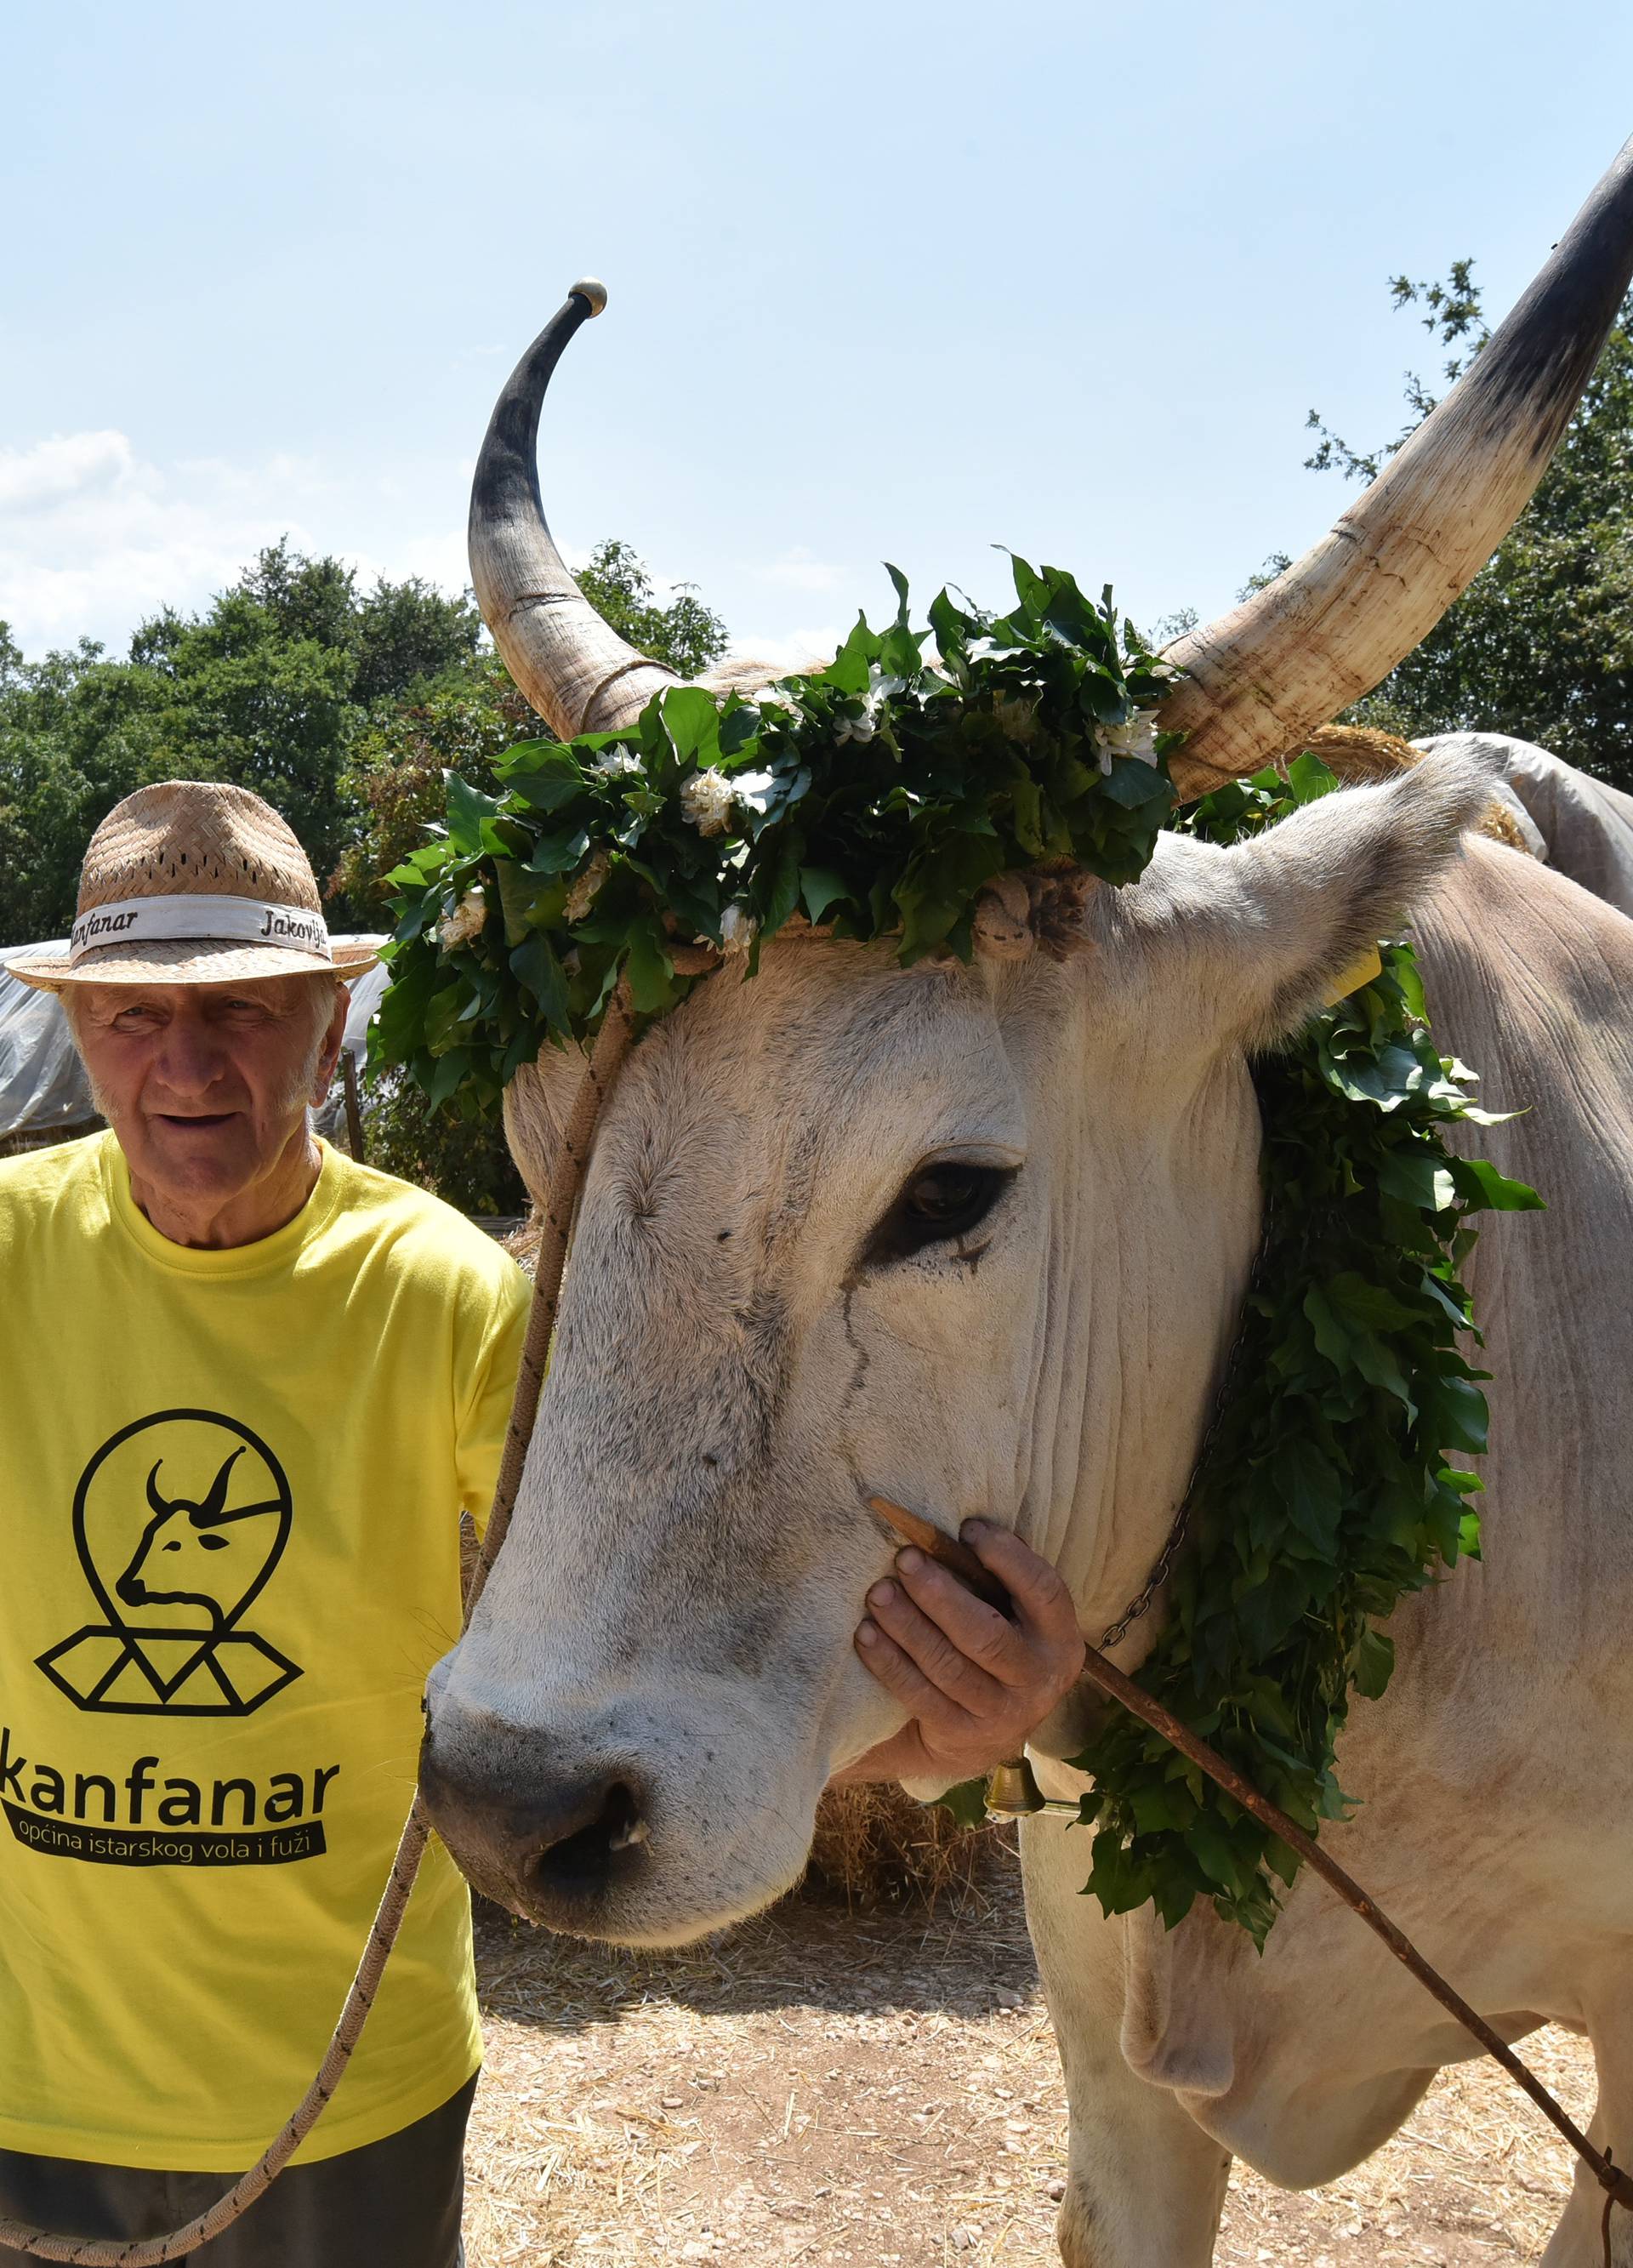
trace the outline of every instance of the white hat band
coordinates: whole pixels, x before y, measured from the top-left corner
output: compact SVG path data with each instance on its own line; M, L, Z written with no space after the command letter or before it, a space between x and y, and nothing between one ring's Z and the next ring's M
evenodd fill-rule
M74 967L89 953L108 946L189 939L260 944L301 953L327 963L333 957L327 925L321 915L302 907L254 901L237 896L183 895L149 896L109 903L88 909L75 920L70 934L69 961Z

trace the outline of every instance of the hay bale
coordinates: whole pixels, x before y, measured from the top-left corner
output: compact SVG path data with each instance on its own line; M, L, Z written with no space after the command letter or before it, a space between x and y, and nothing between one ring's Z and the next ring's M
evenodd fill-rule
M961 1897L974 1888L1001 1838L1010 1840L1012 1830L961 1828L940 1806L922 1806L895 1783L865 1783L828 1788L820 1802L809 1867L799 1894L821 1903L837 1901L864 1911L881 1907L931 1911L950 1894Z
M1306 744L1346 784L1365 784L1381 783L1422 762L1424 752L1394 733L1372 728L1331 724L1314 729ZM1494 796L1475 831L1529 856L1534 855L1510 808L1500 795Z
M1422 762L1422 752L1396 734L1377 729L1330 723L1310 733L1306 744L1345 784L1365 784L1385 781Z

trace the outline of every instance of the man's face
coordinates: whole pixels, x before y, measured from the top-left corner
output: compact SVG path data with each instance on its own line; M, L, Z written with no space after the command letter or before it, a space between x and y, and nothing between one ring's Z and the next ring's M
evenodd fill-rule
M327 1087L341 1043L347 994L331 977L298 976L221 984L88 984L76 988L75 1032L99 1109L113 1128L137 1182L152 1185L179 1204L227 1203L269 1174L302 1129L305 1110Z

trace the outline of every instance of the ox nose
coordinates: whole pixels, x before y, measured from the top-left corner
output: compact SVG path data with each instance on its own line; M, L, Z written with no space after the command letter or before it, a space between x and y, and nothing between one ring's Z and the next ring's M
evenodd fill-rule
M561 1927L582 1926L615 1888L640 1866L647 1831L644 1792L637 1777L624 1766L565 1780L529 1773L530 1786L473 1774L441 1752L429 1735L421 1758L420 1789L433 1823L464 1873L480 1892L533 1918Z

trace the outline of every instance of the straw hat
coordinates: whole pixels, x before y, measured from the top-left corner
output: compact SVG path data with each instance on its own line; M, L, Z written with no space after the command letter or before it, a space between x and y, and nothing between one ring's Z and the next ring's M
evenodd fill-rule
M77 914L66 956L30 956L6 961L8 972L27 984L51 990L76 983L222 983L292 974L354 976L379 958L369 944L331 945L311 863L283 819L261 798L240 787L209 782L171 781L143 787L114 806L93 834L82 869Z

